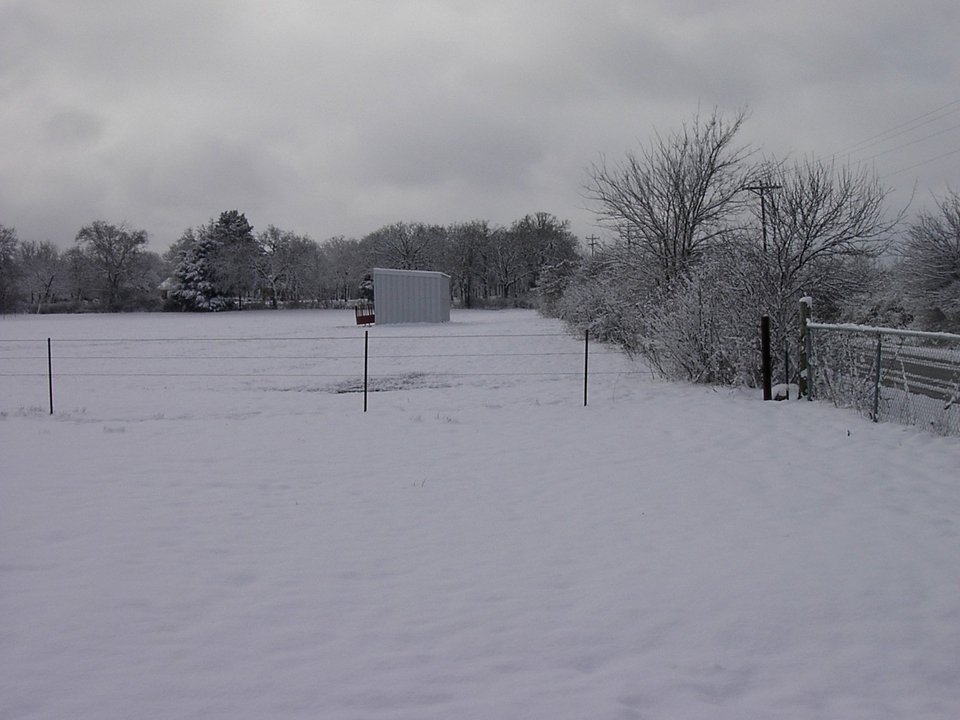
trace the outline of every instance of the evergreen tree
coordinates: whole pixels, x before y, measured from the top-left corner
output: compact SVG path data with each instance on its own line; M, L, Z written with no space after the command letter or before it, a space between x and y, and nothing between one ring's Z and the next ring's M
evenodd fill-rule
M207 225L185 231L177 243L173 277L176 285L170 292L171 299L183 309L199 311L215 311L227 309L232 305L229 297L224 296L218 273L219 242L214 231L214 224L211 220Z
M18 296L18 282L22 273L17 261L18 239L14 228L0 225L0 312L4 313L11 311L15 308Z
M235 210L222 212L217 220L212 219L204 226L187 230L172 249L175 287L170 292L170 298L184 310L217 311L233 308L235 298L242 302L242 297L253 289L255 280L255 261L260 251L250 225L243 214Z
M253 234L253 228L244 215L237 210L223 211L212 230L216 248L217 273L224 293L237 299L239 309L242 309L243 297L251 293L256 283L257 261L260 252L260 248Z

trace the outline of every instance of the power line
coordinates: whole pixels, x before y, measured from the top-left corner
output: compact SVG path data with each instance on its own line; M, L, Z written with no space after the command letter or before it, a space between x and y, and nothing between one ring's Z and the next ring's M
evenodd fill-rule
M882 181L893 176L925 165L960 153L960 147L953 150L903 168L890 173L880 178Z
M958 124L931 134L910 141L878 153L864 159L863 162L868 162L877 158L894 152L910 146L944 134L954 130L960 129L960 124Z
M846 155L848 156L857 152L861 152L904 135L925 126L943 119L960 111L960 107L921 122L917 122L904 129L868 143L860 143L861 147L855 149L847 152Z
M833 153L833 157L844 155L849 155L898 136L904 133L948 116L960 110L960 98L903 122L865 139L844 147ZM934 118L929 117L949 108L954 108Z

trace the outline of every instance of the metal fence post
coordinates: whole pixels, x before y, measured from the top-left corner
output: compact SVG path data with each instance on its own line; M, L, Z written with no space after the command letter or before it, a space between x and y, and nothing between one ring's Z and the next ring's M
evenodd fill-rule
M875 378L875 382L873 408L873 422L878 422L879 416L879 402L881 379L881 366L882 344L882 333L878 333L877 338Z
M54 415L54 400L53 385L52 362L52 343L51 338L48 338L47 342L48 378L49 402L49 411L50 415Z
M367 412L368 376L368 363L369 331L365 329L364 356L364 368L363 391L363 410L365 414Z
M588 374L589 352L589 329L585 329L584 342L584 385L583 402L585 408L588 402Z

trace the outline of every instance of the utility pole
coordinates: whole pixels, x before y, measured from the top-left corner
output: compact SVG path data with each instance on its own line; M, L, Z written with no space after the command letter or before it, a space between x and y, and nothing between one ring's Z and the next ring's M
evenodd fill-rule
M768 245L767 240L766 222L765 205L765 193L772 190L781 189L783 185L775 184L761 184L746 186L742 189L759 194L761 205L761 218L763 245L763 249L766 254Z
M597 248L599 238L595 235L585 237L589 241L588 244L591 250L591 255L594 255L596 246Z

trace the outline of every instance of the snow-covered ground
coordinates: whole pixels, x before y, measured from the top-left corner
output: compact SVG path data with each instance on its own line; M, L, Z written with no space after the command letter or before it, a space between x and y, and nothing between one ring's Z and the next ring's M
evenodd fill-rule
M361 409L363 334L348 312L305 312L0 318L0 340L33 339L0 345L0 719L349 718L960 718L960 443L816 403L762 403L758 393L661 383L619 355L594 348L589 407L582 407L582 342L529 311L455 312L449 325L371 328L369 413ZM47 414L47 337L54 348L55 415Z

